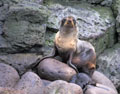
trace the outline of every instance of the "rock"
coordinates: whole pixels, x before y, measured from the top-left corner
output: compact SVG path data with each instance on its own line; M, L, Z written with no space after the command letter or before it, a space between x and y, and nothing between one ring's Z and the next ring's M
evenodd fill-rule
M47 86L51 83L53 83L51 81L47 80L42 80L44 85Z
M66 64L55 59L49 58L47 59L43 59L45 60L41 61L37 68L38 69L38 73L40 77L45 79L53 81L56 80L62 80L69 81L74 74L76 74L75 70L70 67Z
M0 87L14 87L15 83L16 84L20 77L19 76L16 70L12 67L8 65L4 64L0 61Z
M112 9L113 9L114 14L116 17L116 28L118 35L118 40L120 43L120 0L114 0L113 3Z
M97 62L99 72L100 70L104 75L105 73L105 77L106 76L113 82L115 86L119 91L120 93L120 88L119 90L120 84L120 75L117 74L120 74L120 61L119 63L120 59L120 44L116 44L113 48L108 49L104 51L104 53L99 56Z
M21 75L27 71L27 70L31 68L31 66L35 64L35 61L39 58L41 58L41 55L31 54L9 54L7 55L0 55L0 61L2 61L2 62L10 65L17 69L20 75Z
M31 3L42 4L43 2L43 0L19 0L19 4L20 3L22 2L23 3Z
M53 82L44 89L44 94L57 94L55 93L62 94L83 94L81 87L75 84L69 83L66 82L61 80L58 80Z
M71 80L71 81L69 82L74 83L78 85L82 88L85 88L85 86L92 83L92 80L87 74L83 73L79 73L75 75L74 75Z
M6 5L0 7L0 15L1 13L0 17L0 21L4 21L7 15L9 9L9 5L8 4L4 4Z
M4 4L2 5L6 4L11 5L17 4L19 0L2 0L0 1Z
M31 3L27 3L29 4L17 4L13 6L10 7L9 12L6 19L4 26L4 30L3 31L5 34L5 38L12 46L14 50L15 48L17 52L20 52L25 50L25 51L30 49L35 46L39 47L40 50L43 45L45 40L44 39L45 32L46 28L45 24L49 14L50 13L47 8L41 5L33 3L33 4Z
M24 90L28 93L26 94L43 94L43 88L44 86L42 81L35 73L31 72L28 72L24 74L17 84L16 83L15 89L19 89Z
M89 4L83 3L71 4L67 3L67 5L53 4L48 5L48 9L51 11L51 15L49 16L48 21L47 27L51 29L52 31L56 31L56 29L59 29L59 21L64 17L70 15L74 16L77 19L79 31L78 37L79 35L79 39L86 40L90 42L95 46L97 54L99 54L105 50L106 48L111 47L112 47L115 41L116 41L115 34L115 20L112 12L110 8L106 7L97 6L93 6Z
M3 32L3 22L0 21L0 36Z
M0 34L0 53L12 52L11 46Z
M93 86L89 85L88 84L87 89L85 93L86 94L119 94L115 91L113 91L115 90L101 84L97 84L97 86Z
M111 7L113 2L114 1L116 0L105 0L101 2L101 5Z
M115 90L116 91L117 91L113 83L103 74L97 71L95 71L92 77L92 78L95 82L109 87ZM99 75L99 76L98 77L98 75ZM101 79L102 79L102 80L101 81Z
M27 94L25 91L13 89L14 88L6 88L0 87L0 94Z
M45 3L68 3L68 2L72 3L76 2L75 3L83 2L87 2L93 4L98 4L102 2L103 1L105 0L44 0Z

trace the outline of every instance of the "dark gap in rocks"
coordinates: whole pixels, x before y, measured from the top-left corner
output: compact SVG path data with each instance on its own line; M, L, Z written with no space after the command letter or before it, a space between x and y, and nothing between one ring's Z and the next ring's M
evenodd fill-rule
M46 30L46 31L50 31L54 33L58 32L58 29L54 28L47 27Z

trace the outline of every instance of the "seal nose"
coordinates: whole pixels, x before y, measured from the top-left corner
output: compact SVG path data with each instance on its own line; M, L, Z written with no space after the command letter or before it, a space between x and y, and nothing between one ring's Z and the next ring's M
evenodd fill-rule
M67 20L69 21L66 23L71 24L71 20Z

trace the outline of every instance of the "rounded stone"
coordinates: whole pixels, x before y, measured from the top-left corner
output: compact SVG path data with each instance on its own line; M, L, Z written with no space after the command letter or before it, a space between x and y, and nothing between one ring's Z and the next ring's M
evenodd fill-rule
M79 73L75 75L74 75L70 81L72 83L74 83L78 85L82 88L84 88L86 85L91 84L92 84L92 80L87 74L83 73Z
M14 87L14 86L18 81L20 77L19 76L17 71L12 67L6 64L0 62L0 86L3 87Z
M113 90L117 91L113 83L103 74L97 71L95 71L92 77L92 78L95 82L109 87L110 88L115 89Z
M86 94L118 94L115 90L107 86L100 84L98 84L95 86L88 85L87 88L87 89L85 93Z
M38 69L38 73L40 77L45 79L53 81L56 80L62 80L69 81L70 80L72 76L76 74L75 70L70 67L66 64L57 60L50 58L46 59L43 59L45 60L41 61L37 68Z
M28 73L25 73L16 85L15 88L18 89L24 90L28 93L26 94L43 94L43 88L44 86L42 81L39 77L39 75L38 77L35 73L31 72L26 72Z
M25 91L21 90L14 89L12 88L8 88L0 87L0 94L27 94Z
M81 87L75 84L71 83L67 83L66 81L58 80L53 82L44 89L44 94L83 94Z

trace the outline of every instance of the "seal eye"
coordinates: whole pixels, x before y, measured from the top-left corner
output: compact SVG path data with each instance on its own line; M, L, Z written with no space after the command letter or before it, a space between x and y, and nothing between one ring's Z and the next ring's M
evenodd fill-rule
M73 21L74 25L76 25L76 20L74 18Z
M66 19L63 19L61 22L61 26L65 26L64 25L66 21Z

